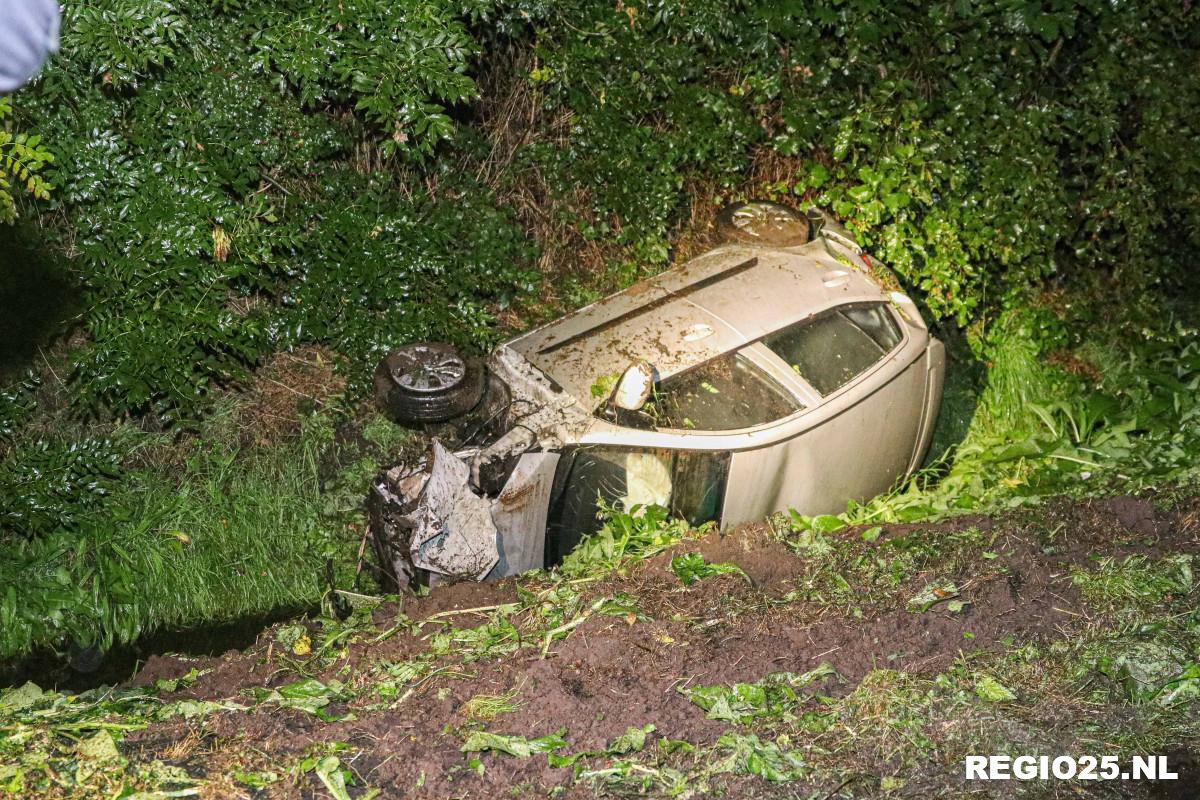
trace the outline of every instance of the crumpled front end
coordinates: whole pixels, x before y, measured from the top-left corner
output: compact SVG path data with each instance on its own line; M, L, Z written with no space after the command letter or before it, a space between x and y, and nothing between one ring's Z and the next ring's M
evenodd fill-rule
M506 386L509 399L499 430L485 445L455 452L436 438L422 459L396 466L376 476L367 502L377 553L389 577L401 588L411 584L493 579L544 567L546 519L558 456L556 451L582 433L593 420L572 397L562 392L518 354L502 344L488 360L488 372Z

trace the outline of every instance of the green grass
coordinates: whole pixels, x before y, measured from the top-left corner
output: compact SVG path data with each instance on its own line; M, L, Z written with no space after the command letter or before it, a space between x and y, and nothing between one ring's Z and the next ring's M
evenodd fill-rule
M977 343L987 369L980 389L975 386L975 363L962 352L951 365L939 423L926 465L911 480L863 504L851 503L843 520L856 523L928 520L967 510L984 510L1034 504L1048 496L1129 493L1172 486L1195 486L1200 476L1200 342L1196 330L1174 316L1148 321L1131 313L1123 323L1099 330L1077 327L1062 334L1098 377L1071 373L1047 362L1047 345L1040 345L1031 316L1003 320L993 328L985 345ZM1120 333L1132 326L1141 328L1142 337L1130 338ZM1190 319L1196 310L1183 309Z
M499 715L511 713L517 710L523 702L518 699L520 690L514 689L501 695L495 695L479 694L474 696L460 707L459 713L466 718L479 721L486 722L493 720Z
M325 514L330 499L322 493L318 460L331 445L329 424L316 419L302 436L278 446L243 451L225 437L195 439L185 447L181 464L168 463L134 470L109 497L102 512L88 516L79 529L6 544L0 560L0 657L12 657L39 646L57 647L70 640L107 647L155 630L216 623L319 602L327 589L326 560L333 559L342 571L352 565L358 538Z
M1179 554L1152 561L1143 555L1131 555L1119 560L1109 556L1099 560L1094 570L1075 569L1072 573L1072 580L1090 606L1102 612L1151 608L1168 600L1188 597L1198 589L1193 574L1194 557L1189 554Z

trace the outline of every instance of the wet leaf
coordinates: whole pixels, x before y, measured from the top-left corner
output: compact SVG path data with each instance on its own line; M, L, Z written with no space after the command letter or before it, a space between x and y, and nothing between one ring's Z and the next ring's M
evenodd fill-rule
M568 746L566 740L562 738L565 728L557 733L533 739L529 739L516 735L499 734L482 731L475 731L470 734L461 749L464 752L497 751L525 759L535 753L549 753Z
M981 675L976 679L975 692L980 698L990 702L1007 702L1017 699L1014 692L990 676Z
M80 760L84 761L102 763L117 762L123 760L111 733L103 729L91 737L80 742L75 748Z
M928 584L908 602L907 609L914 613L923 613L928 611L936 605L946 600L959 597L958 588L951 582L947 580L939 580Z
M43 690L32 682L27 682L21 686L0 695L0 710L9 711L17 711L27 708L40 700L43 696Z
M282 707L295 709L311 713L326 721L332 721L345 718L331 715L323 711L324 707L337 700L342 699L344 688L340 682L335 680L326 684L316 679L309 678L273 689L255 688L254 693L256 698L260 703L273 702Z
M1133 642L1119 645L1096 661L1096 669L1122 688L1127 699L1135 703L1156 702L1167 705L1200 695L1200 666L1192 662L1187 652L1181 648L1155 642Z
M673 557L671 563L671 570L685 586L706 578L723 574L738 574L748 580L748 576L738 565L731 563L708 563L701 554L695 552Z
M1155 699L1158 704L1164 706L1200 700L1200 664L1192 664L1165 684Z
M640 751L645 747L646 739L649 734L656 730L656 725L648 724L640 728L631 727L623 734L612 741L605 750L606 755L623 755Z
M235 780L253 789L262 789L272 784L277 782L281 779L279 774L274 772L245 772L238 770L233 770L231 774Z
M815 669L800 675L792 673L773 673L757 683L736 683L730 686L722 685L695 687L683 691L687 698L706 711L708 718L740 724L747 724L760 717L779 717L789 713L799 697L796 690L823 678L837 674L835 669L826 662Z
M807 768L802 756L798 751L783 750L776 742L763 742L754 734L739 734L735 732L728 732L720 737L717 746L732 751L718 770L738 774L750 774L775 783L788 782L803 778L807 773Z
M351 800L347 787L345 773L341 766L340 760L335 756L330 755L320 760L314 770L316 775L335 800Z

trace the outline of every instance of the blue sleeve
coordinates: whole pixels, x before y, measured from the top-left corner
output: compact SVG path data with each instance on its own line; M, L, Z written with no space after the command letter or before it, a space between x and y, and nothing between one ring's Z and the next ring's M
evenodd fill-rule
M10 92L20 87L34 76L51 53L58 49L59 9L55 0L0 0L0 93Z

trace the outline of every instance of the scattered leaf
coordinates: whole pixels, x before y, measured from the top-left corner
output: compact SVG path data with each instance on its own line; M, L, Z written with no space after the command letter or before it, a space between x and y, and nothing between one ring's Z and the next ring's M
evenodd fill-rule
M990 676L981 675L976 678L975 692L980 698L989 702L1007 702L1017 699L1014 692Z

